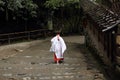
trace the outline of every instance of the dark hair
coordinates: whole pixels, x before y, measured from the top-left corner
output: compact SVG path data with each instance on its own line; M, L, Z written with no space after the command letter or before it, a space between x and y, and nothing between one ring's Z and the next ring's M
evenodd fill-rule
M60 34L61 32L61 30L57 30L56 29L55 34Z
M56 34L60 34L60 31L57 31Z

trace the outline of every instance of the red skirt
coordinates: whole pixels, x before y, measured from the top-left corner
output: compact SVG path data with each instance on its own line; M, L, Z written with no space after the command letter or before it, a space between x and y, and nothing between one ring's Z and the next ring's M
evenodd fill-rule
M57 62L58 60L58 62L62 60L64 60L64 58L57 58L54 52L54 62Z

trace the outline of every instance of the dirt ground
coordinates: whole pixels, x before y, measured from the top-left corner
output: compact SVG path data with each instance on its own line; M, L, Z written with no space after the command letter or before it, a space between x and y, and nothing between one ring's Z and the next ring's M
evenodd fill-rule
M67 50L65 51L64 56L65 58L64 63L58 65L54 63L53 58L53 53L50 53L49 50L51 45L50 43L50 39L52 38L47 38L44 40L39 40L28 42L21 43L3 46L0 47L0 80L107 80L104 75L99 68L96 62L91 56L90 54L87 54L84 48L84 36L66 36L68 37L63 37L65 41L67 46Z
M18 55L21 51L22 52L26 49L32 46L33 45L35 45L43 41L44 40L37 40L29 42L25 42L14 44L8 45L0 46L0 60L3 59L14 56L15 55L18 53ZM80 36L78 39L78 36L71 36L67 37L63 37L65 41L69 42L73 43L71 42L78 43L82 43L80 44L84 43L84 36ZM44 39L50 41L51 38L46 38L48 39ZM42 47L41 45L40 47ZM77 38L77 39L76 40L76 38Z

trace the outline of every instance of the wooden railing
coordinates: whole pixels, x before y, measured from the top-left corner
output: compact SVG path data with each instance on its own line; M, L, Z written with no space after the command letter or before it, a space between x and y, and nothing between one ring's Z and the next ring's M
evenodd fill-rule
M40 29L38 30L27 31L21 32L17 32L4 34L0 34L0 45L6 44L10 44L17 41L27 40L31 40L36 39L44 38L48 35L46 34L49 34L50 31L46 29Z

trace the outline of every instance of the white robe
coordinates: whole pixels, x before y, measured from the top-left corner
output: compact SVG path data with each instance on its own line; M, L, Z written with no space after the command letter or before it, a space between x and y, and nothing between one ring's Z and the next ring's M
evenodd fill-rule
M52 46L51 44L50 52L54 52L57 58L63 58L64 51L66 50L66 45L63 39L63 38L57 35L58 36L53 37L51 40ZM58 38L59 37L59 41Z

